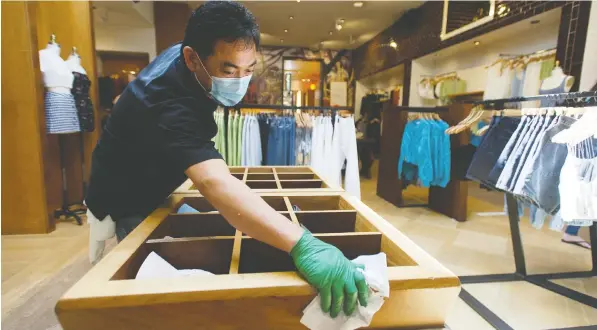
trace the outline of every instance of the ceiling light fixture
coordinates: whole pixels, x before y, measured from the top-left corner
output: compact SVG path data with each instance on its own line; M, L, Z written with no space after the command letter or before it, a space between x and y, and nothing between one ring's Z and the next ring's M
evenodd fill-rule
M289 16L289 19L292 20L294 19L294 16Z
M343 25L345 21L344 19L338 19L337 21L336 19L335 25L335 29L338 31L342 30L343 26Z
M333 35L333 31L329 31L329 35Z
M357 8L359 8L363 7L364 3L361 1L357 1L353 3L353 6Z
M283 43L284 43L284 39L280 39L280 42Z
M474 45L476 46L480 45L480 41L474 41Z
M300 4L301 0L296 0L298 4L299 2Z
M398 45L393 39L389 44L389 46L395 49L399 46Z
M284 32L287 33L288 31L288 29L284 29Z

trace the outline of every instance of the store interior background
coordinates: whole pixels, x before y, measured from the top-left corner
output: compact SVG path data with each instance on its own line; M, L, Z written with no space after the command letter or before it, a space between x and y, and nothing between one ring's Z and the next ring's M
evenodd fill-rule
M83 173L89 173L91 151L101 132L101 121L108 113L110 97L102 97L99 87L101 77L111 77L121 82L122 87L169 45L182 39L187 17L200 2L99 1L95 2L2 2L2 108L3 196L2 221L2 324L8 329L59 329L52 309L59 296L91 267L87 261L88 230L70 221L55 221L52 211L63 204L58 138L43 134L43 87L36 52L47 44L50 35L55 33L64 58L75 45L92 82L92 97L96 112L96 131L84 135L84 154L82 167L78 137L65 138L67 199L70 204L83 199ZM330 83L346 83L346 106L354 108L354 117L359 118L362 97L373 91L384 91L395 96L396 104L414 106L435 106L419 96L415 88L423 76L454 72L467 83L467 94L480 96L486 84L486 67L501 54L525 54L556 48L556 56L565 72L577 78L572 91L591 90L597 80L597 3L578 1L548 2L496 2L509 5L509 13L482 26L446 40L440 40L443 2L367 2L359 9L351 2L288 1L284 2L244 2L255 15L261 27L263 47L254 80L244 102L262 105L280 105L286 102L282 96L284 71L298 72L302 84L295 83L291 88L302 91L301 102L331 104ZM361 178L362 200L457 275L505 273L515 270L507 217L503 215L486 216L487 212L503 212L503 194L481 190L477 183L468 182L467 222L459 222L426 208L399 208L378 195L378 165L376 161L371 179ZM463 285L466 289L516 329L545 329L597 325L597 310L524 282ZM520 219L528 273L579 271L591 269L591 251L559 242L563 233L531 227L526 216ZM487 323L459 299L446 324L452 329L492 329ZM597 278L555 281L560 284L597 298ZM411 186L401 194L406 203L426 203L429 190ZM339 19L345 19L342 30L333 28ZM23 144L17 147L9 141L22 140ZM322 73L310 65L319 62Z

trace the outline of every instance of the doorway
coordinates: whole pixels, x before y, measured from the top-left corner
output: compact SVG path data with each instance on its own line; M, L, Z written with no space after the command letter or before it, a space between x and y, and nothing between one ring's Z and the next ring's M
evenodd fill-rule
M283 57L283 82L282 90L283 96L283 105L288 106L321 106L323 97L323 60L307 60L302 58L288 57Z

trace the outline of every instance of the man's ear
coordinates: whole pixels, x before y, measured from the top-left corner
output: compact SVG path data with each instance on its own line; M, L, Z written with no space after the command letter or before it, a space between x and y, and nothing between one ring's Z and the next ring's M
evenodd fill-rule
M196 61L195 57L196 57L194 50L190 47L188 46L184 46L183 51L183 55L187 68L191 71L197 71L196 64L197 66Z

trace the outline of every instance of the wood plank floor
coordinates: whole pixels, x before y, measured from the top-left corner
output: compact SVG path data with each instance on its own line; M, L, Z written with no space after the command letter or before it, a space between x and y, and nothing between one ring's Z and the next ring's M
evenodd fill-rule
M61 270L70 265L81 256L87 254L88 248L88 226L79 226L73 223L67 223L59 222L54 232L46 235L3 235L1 243L2 249L2 319L29 298L29 294L35 287L45 283Z
M376 196L376 178L362 181L362 198L364 202L458 275L505 273L515 271L507 218L503 215L493 216L481 216L479 212L503 212L503 195L480 190L472 183L468 206L470 215L467 222L460 223L424 208L397 208ZM59 272L87 255L88 228L70 223L59 223L56 231L48 235L2 236L2 319L13 311L20 312L25 302L31 300L36 288L45 284ZM597 311L528 283L514 282L506 283L465 285L466 289L516 329L528 330L597 325ZM525 217L521 222L521 229L529 273L577 271L591 269L590 251L560 242L561 234L545 228L538 230L529 225ZM448 317L447 326L453 330L476 330L493 328L463 302L459 300ZM557 283L597 297L597 278L585 279L557 280ZM425 202L428 190L410 187L404 192L408 202ZM36 326L26 327L31 330L61 329L54 326ZM44 308L52 310L55 303L52 298L45 302ZM21 317L37 317L29 312Z

